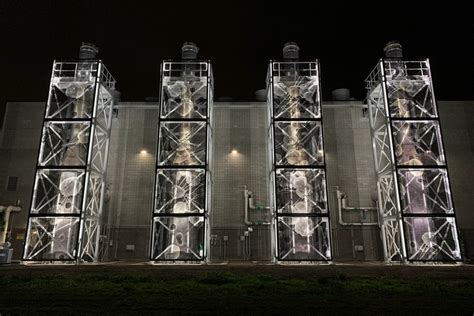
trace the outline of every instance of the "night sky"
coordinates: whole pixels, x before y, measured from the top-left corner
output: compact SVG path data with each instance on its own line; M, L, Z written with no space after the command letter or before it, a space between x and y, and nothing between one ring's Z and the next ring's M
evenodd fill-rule
M474 31L472 10L466 5L456 5L451 1L444 5L435 4L413 5L414 1L394 1L390 7L387 1L379 1L378 5L347 5L336 0L324 5L322 1L289 1L279 4L275 1L221 1L219 6L201 1L130 1L0 0L0 31L2 42L0 72L0 119L2 119L6 101L41 101L47 98L52 59L76 58L81 41L94 42L100 49L100 56L117 80L123 101L139 101L158 95L159 64L161 59L179 58L181 45L185 41L194 41L200 47L199 58L211 59L214 69L216 97L228 96L241 101L253 99L254 91L265 87L265 78L268 59L280 59L283 43L294 40L301 47L300 58L320 58L322 70L323 99L331 99L331 90L342 87L350 88L352 96L362 100L365 94L363 81L382 55L384 44L390 40L401 40L406 58L430 57L437 98L441 100L459 100L474 99L473 84L474 62L473 46Z

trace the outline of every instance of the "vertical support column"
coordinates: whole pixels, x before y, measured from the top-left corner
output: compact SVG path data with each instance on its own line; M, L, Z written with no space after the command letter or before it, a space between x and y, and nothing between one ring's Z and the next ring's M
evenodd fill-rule
M180 262L192 262L203 261L207 258L208 236L208 217L210 205L209 193L211 177L209 172L211 135L212 75L210 62L193 60L180 62L163 62L161 67L160 108L157 161L152 225L150 260L156 263L169 261Z
M270 119L270 151L273 155L270 159L273 167L271 173L272 193L274 258L276 262L325 261L332 261L329 214L328 210L322 123L319 69L319 62L315 60L306 62L293 60L280 62L270 61L267 84Z
M113 102L112 91L115 86L115 81L100 60L89 60L74 62L54 62L47 105L45 113L42 134L29 215L25 246L23 256L23 261L72 263L81 261L94 262L99 260L100 223L105 187L105 179Z
M409 61L392 58L382 59L366 80L368 94L367 97L369 108L376 171L378 176L379 212L385 259L387 263L398 262L459 261L461 258L453 203L450 187L438 113L432 86L429 60Z

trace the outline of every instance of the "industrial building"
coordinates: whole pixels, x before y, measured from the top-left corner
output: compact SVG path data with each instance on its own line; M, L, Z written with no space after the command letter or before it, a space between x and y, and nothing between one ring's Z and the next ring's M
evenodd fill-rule
M412 264L451 264L469 260L474 257L473 175L474 147L474 101L436 100L428 59L403 59L399 43L388 43L384 58L367 71L367 100L353 100L347 89L334 90L332 101L322 101L320 87L324 79L318 60L300 60L296 43L285 44L282 59L269 61L266 90L256 92L255 101L243 102L213 99L212 62L198 59L197 45L185 43L182 49L182 60L162 61L158 102L120 102L112 74L97 57L94 45L83 45L78 61L54 61L48 100L39 102L9 101L0 135L0 210L3 215L1 244L8 240L13 260L25 263L79 263L121 261L160 263L223 263L237 261L261 263L300 264L358 261Z

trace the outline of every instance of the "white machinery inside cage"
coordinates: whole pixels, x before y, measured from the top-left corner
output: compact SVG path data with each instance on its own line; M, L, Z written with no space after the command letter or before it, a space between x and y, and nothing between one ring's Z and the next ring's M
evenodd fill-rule
M425 59L416 61L406 61L401 58L401 45L392 41L386 48L387 58L381 60L366 80L368 101L376 171L378 179L379 212L385 259L387 263L395 262L440 261L460 261L461 257L454 210L449 181L439 119L433 89L429 61Z
M102 207L104 199L105 180L113 102L114 79L100 60L95 59L95 47L89 44L82 44L79 61L54 61L48 99L45 114L30 210L23 258L24 262L94 262L99 260L99 242Z
M332 260L330 237L330 224L328 211L322 123L319 64L318 60L306 61L298 60L298 46L294 43L287 43L284 48L284 61L271 61L269 66L267 84L269 110L270 142L271 187L273 216L273 229L274 257L277 262L325 261Z
M212 92L212 74L210 62L196 60L197 48L193 43L184 43L182 61L163 61L161 68L160 107L158 145L151 241L150 260L157 263L169 261L188 262L197 262L206 260L209 235L208 222L210 187L210 176L209 167L210 163Z

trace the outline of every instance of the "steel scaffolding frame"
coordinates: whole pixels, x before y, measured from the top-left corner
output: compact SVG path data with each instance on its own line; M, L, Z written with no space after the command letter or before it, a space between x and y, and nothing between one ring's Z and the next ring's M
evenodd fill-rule
M161 63L160 105L155 183L152 216L150 254L150 260L154 263L164 263L168 262L185 263L204 262L208 260L210 196L211 184L211 156L213 81L210 61L165 61Z
M270 199L273 212L272 221L272 249L274 263L328 262L332 260L331 245L331 233L327 197L321 104L319 60L309 61L270 61L267 78L269 142L270 180Z
M54 61L47 104L44 116L42 133L29 214L23 258L23 262L56 263L98 262L99 258L99 250L101 223L101 216L104 200L106 171L112 115L113 101L112 91L115 87L115 80L100 60L86 60L82 61Z
M430 68L428 59L413 61L406 61L395 59L381 59L366 80L367 97L375 167L378 179L378 202L385 261L389 263L461 261L461 259L455 215L442 139L440 124L432 84Z

